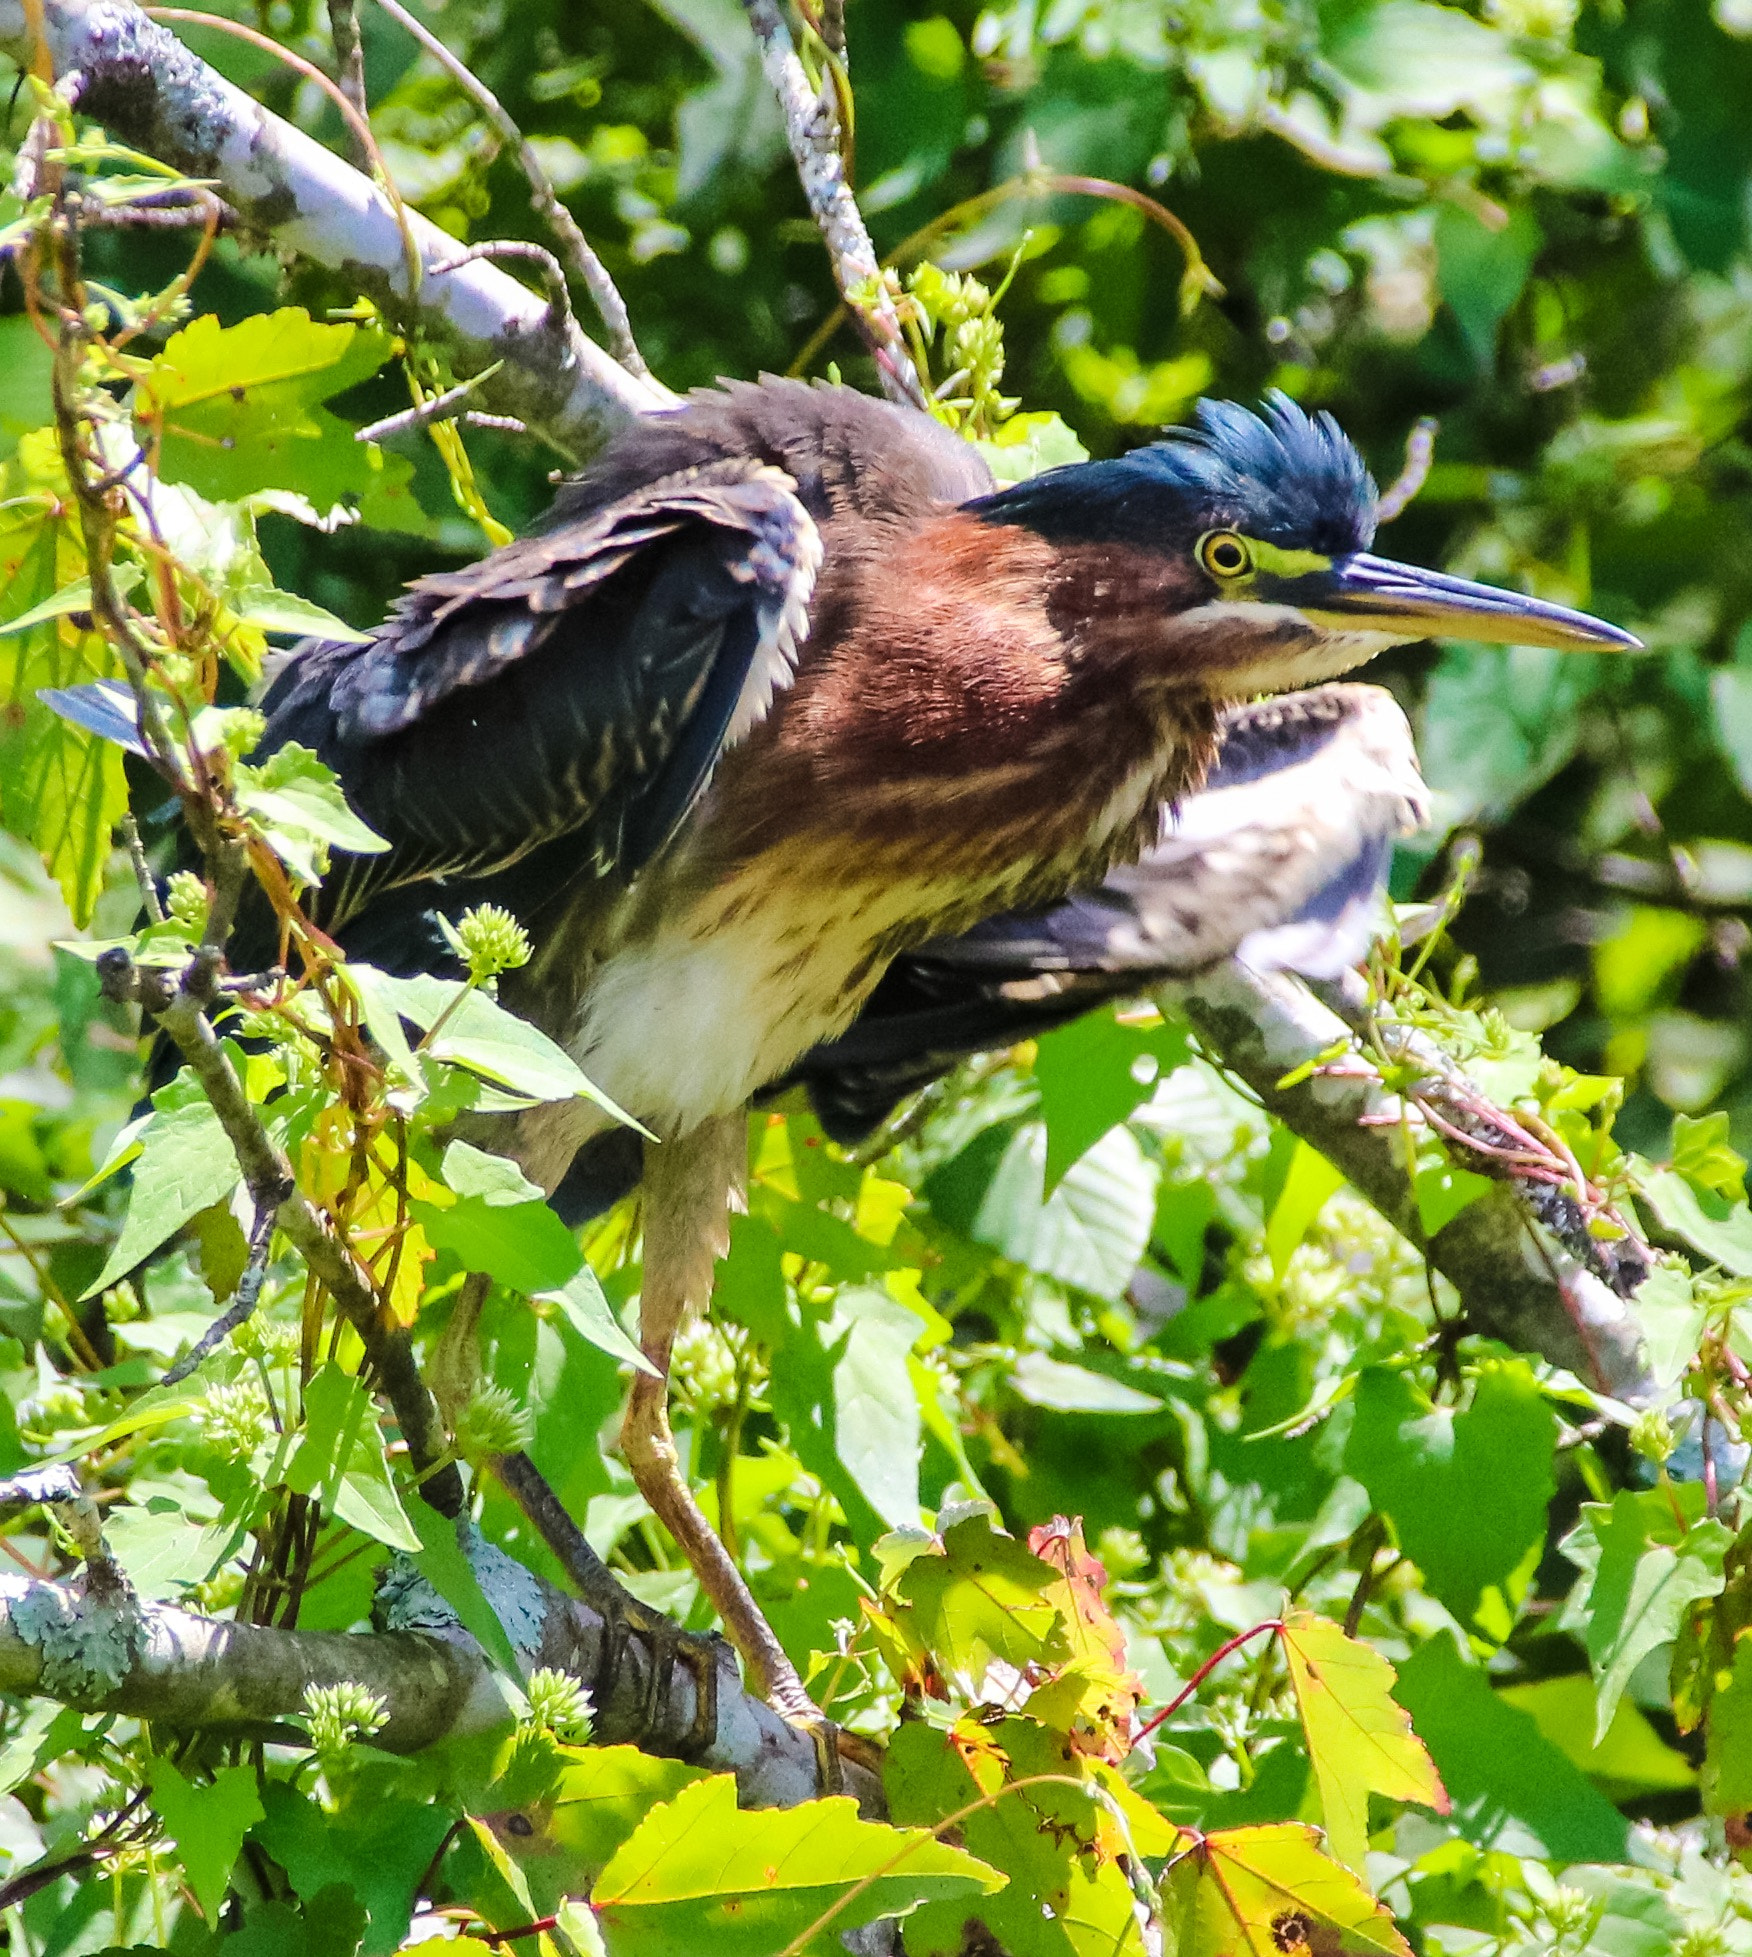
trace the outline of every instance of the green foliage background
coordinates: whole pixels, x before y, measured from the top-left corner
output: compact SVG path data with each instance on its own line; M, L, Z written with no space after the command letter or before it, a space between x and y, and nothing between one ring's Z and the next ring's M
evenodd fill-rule
M1392 552L1604 611L1649 640L1640 661L1455 646L1408 651L1375 670L1414 712L1439 822L1396 866L1398 896L1439 888L1448 838L1480 833L1483 862L1437 970L1501 1006L1489 1054L1537 1069L1510 1025L1577 1070L1625 1079L1618 1143L1665 1160L1675 1114L1728 1120L1679 1132L1694 1252L1752 1277L1752 1228L1732 1154L1752 1141L1744 959L1752 900L1752 252L1752 15L1739 0L1231 5L1124 0L945 9L852 0L857 182L880 248L1003 276L1004 388L1108 454L1210 393L1250 398L1268 384L1335 411L1387 482L1419 416L1440 421L1428 483L1387 537ZM886 1531L983 1492L1016 1530L1077 1514L1103 1557L1149 1700L1165 1701L1222 1642L1299 1602L1357 1627L1399 1666L1398 1691L1453 1795L1452 1816L1377 1802L1374 1881L1423 1949L1629 1953L1752 1949L1752 1902L1723 1831L1752 1801L1745 1551L1732 1487L1709 1514L1694 1440L1659 1476L1571 1382L1500 1348L1426 1345L1441 1296L1418 1257L1174 1035L1101 1018L956 1082L902 1149L872 1170L838 1161L796 1111L757 1126L755 1196L721 1283L721 1329L698 1332L678 1365L687 1430L780 1633L840 1718L884 1729L897 1691L868 1644L841 1651ZM515 116L623 289L646 358L673 387L790 366L833 310L833 287L734 0L454 2L426 16ZM79 960L45 949L68 922L23 840L7 857L0 1037L1 1468L94 1439L210 1320L230 1247L218 1225L108 1307L101 1348L83 1356L61 1309L103 1276L125 1205L112 1187L60 1209L105 1153L137 1090L131 1039ZM330 1774L324 1856L306 1795L270 1786L255 1820L215 1754L183 1781L138 1738L35 1707L8 1724L0 1839L16 1870L69 1849L120 1781L143 1777L209 1921L245 1828L304 1908L253 1900L240 1933L265 1948L338 1948L391 1949L434 1847L431 1783L379 1756ZM364 520L327 531L280 513L205 547L246 667L275 629L272 587L369 627L406 578L486 547L428 441L406 435L369 460L350 433L407 398L377 357L314 353L295 393L306 446L214 469L195 408L181 479L219 504L267 488L356 505ZM606 1306L532 1313L511 1274L488 1308L488 1366L560 1492L648 1599L685 1615L693 1588L598 1442L622 1391L610 1321L638 1284L624 1216L585 1239ZM185 1421L96 1457L130 1492L110 1535L143 1590L225 1610L243 1586L225 1532L248 1524L261 1412L226 1359ZM1323 1808L1275 1644L1222 1670L1133 1778L1168 1821L1208 1828L1319 1818ZM0 812L17 837L48 846L68 900L100 894L96 931L127 929L134 894L105 847L126 786L113 754L48 746L33 690L99 669L88 641L16 636L0 739ZM383 154L409 199L463 239L537 235L523 181L466 98L367 4L366 73ZM16 1905L11 1934L40 1957L207 1936L141 1850L103 1881L73 1869ZM300 1624L352 1626L405 1517L371 1448L333 1463L337 1494ZM193 299L227 326L296 304L317 318L355 295L224 243ZM0 458L18 495L47 415L47 359L7 284L0 327ZM1028 187L1038 168L1149 189L1189 226L1225 294L1185 306L1179 250L1130 206ZM550 457L484 432L468 440L485 507L514 528L543 506ZM192 46L335 146L342 128L321 96L238 42L190 27ZM168 280L187 241L94 233L90 271L134 292ZM1748 1345L1734 1283L1648 1320L1685 1361L1708 1323L1730 1351ZM33 531L0 620L52 595L78 567ZM323 10L277 4L230 11L325 61ZM435 1225L423 1337L437 1333L464 1246ZM1134 1064L1161 1083L1128 1122L1090 1121ZM559 1289L578 1269L530 1216L525 1249ZM813 358L868 386L870 369L843 328ZM28 1518L4 1542L33 1567L55 1567L55 1543ZM539 1564L490 1488L482 1526ZM1713 1690L1734 1708L1703 1745L1692 1715ZM266 1322L294 1322L296 1274L279 1274Z

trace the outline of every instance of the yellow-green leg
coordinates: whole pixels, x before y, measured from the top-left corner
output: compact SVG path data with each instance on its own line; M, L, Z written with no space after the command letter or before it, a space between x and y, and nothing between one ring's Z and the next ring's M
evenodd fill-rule
M622 1430L621 1447L641 1494L682 1551L742 1660L748 1687L788 1717L816 1724L820 1716L729 1554L695 1501L681 1466L668 1418L668 1375L673 1341L684 1323L709 1305L714 1264L728 1247L728 1220L732 1201L740 1198L746 1179L746 1124L740 1113L707 1121L683 1137L646 1147L644 1187L644 1257L640 1315L641 1346L655 1373L637 1372Z

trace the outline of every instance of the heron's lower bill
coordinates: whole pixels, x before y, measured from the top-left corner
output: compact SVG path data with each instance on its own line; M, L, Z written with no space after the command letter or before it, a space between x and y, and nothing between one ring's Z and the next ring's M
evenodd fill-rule
M1359 552L1335 562L1331 570L1303 581L1311 588L1299 599L1303 610L1326 621L1368 625L1408 637L1441 637L1586 651L1641 650L1641 641L1621 629L1591 615L1503 589Z

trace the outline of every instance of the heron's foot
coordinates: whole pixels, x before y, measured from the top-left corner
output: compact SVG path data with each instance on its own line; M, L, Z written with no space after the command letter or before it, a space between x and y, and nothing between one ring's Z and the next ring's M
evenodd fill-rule
M641 1495L680 1548L742 1662L748 1688L787 1718L804 1725L819 1724L822 1718L737 1567L699 1507L683 1473L667 1417L667 1380L642 1374L636 1378L622 1432L622 1449Z

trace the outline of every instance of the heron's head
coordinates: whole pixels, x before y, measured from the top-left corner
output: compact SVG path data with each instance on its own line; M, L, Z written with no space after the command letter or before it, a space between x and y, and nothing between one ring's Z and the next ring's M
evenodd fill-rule
M1165 616L1163 644L1178 673L1233 695L1302 687L1354 667L1389 645L1435 636L1577 650L1637 649L1640 641L1610 623L1521 594L1395 562L1371 552L1378 511L1375 485L1355 448L1328 413L1311 415L1275 392L1260 415L1226 402L1201 401L1195 427L1176 429L1119 459L1055 468L969 506L988 521L1023 526L1075 554L1155 573L1148 581Z

